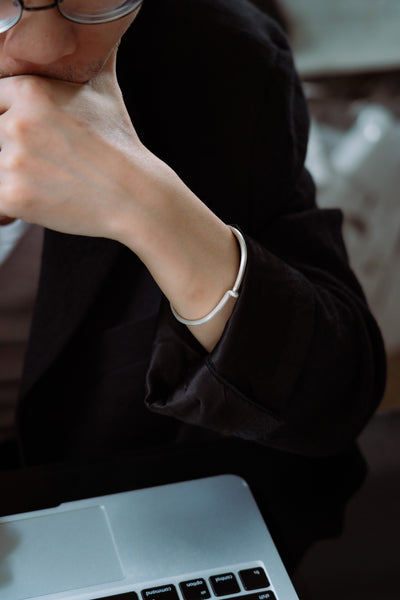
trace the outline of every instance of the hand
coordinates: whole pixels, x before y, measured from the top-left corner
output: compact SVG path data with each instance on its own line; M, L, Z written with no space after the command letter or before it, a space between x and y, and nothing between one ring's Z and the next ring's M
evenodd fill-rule
M41 224L63 232L112 237L113 215L121 208L120 204L132 199L132 188L128 196L122 176L124 163L130 162L129 169L132 174L148 154L139 142L124 105L112 65L108 65L98 77L87 84L74 84L32 76L11 77L0 80L0 214Z

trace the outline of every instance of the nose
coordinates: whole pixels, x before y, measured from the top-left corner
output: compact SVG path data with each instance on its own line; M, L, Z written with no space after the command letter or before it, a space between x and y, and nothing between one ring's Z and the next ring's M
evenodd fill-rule
M44 66L53 63L74 53L76 46L76 39L74 29L74 24L61 16L56 7L50 7L46 10L24 12L19 22L11 29L5 33L3 44L3 53L9 58L20 62Z

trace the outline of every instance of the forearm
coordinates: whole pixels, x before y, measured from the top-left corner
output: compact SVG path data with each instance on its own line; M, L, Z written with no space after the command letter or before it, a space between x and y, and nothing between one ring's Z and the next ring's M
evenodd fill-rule
M231 230L190 191L171 169L153 157L156 163L152 170L154 174L144 186L139 211L137 203L127 206L127 211L121 213L114 236L137 254L152 274L157 283L178 314L189 320L201 319L217 305L227 290L232 288L238 273L239 265L239 251L238 244ZM206 323L189 327L190 332L210 352L218 341L233 310L235 299L230 297L222 310Z

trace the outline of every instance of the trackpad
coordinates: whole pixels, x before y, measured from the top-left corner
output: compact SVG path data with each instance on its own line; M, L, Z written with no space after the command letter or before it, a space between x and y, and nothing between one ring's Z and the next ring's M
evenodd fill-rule
M99 506L29 518L15 519L11 521L0 523L0 598L11 600L22 600L32 597L96 585L123 579L124 576L104 509Z

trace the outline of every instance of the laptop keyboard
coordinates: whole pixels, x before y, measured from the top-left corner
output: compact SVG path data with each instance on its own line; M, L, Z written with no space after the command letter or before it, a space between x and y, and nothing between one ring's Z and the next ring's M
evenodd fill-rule
M225 597L228 600L278 600L271 586L268 576L262 567L257 567L223 573L217 573L206 578L201 577L179 582L176 586L172 583L136 591L131 591L120 594L97 598L92 600L205 600Z

